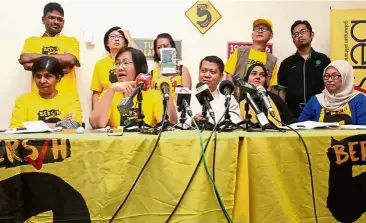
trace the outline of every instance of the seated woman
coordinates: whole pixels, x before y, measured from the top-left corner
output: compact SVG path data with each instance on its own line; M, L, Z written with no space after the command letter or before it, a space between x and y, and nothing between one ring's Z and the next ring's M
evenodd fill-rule
M176 50L176 46L174 41L171 35L167 33L162 33L158 35L154 41L154 61L159 64L159 65L155 67L155 69L151 71L151 75L153 76L153 82L156 83L157 79L161 76L160 69L160 62L161 60L160 49L165 48L175 48ZM177 62L177 72L176 74L168 75L164 75L171 79L173 87L178 86L183 86L183 87L191 89L192 85L192 82L190 74L188 68L183 65L179 65Z
M42 56L35 61L31 70L33 79L38 89L38 92L31 92L22 95L16 99L10 124L11 128L23 127L22 122L42 120L50 125L48 126L55 126L57 122L60 125L62 120L72 120L78 123L72 126L73 127L79 126L82 122L82 114L79 100L71 95L65 93L63 94L59 93L57 89L57 85L61 80L64 75L62 68L58 60L53 57L47 56Z
M99 99L101 93L105 89L112 83L118 82L115 73L114 65L115 61L115 57L118 52L121 48L126 47L129 45L134 48L138 49L138 47L135 43L130 36L129 31L123 30L119 27L116 26L111 28L105 33L104 38L104 46L109 55L99 60L95 65L93 74L92 83L90 88L93 92L92 101L92 108L94 108Z
M134 106L128 114L123 114L122 117L117 107L123 98L130 95L136 86L135 80L137 75L141 73L147 73L148 68L145 55L141 51L130 47L120 49L116 56L115 69L118 82L111 84L102 94L92 113L89 121L93 128L102 128L107 126L114 127L127 125L137 118L137 111L136 96L134 99ZM161 91L150 89L146 91L142 91L143 98L142 105L142 111L145 117L144 118L145 123L151 126L154 126L162 120L163 112L163 97ZM167 114L171 123L177 123L177 115L175 107L174 100L170 99L167 107L168 109Z
M322 93L312 97L305 106L302 111L298 120L301 121L305 121L309 120L323 122L338 122L344 125L350 124L357 125L366 125L366 96L360 92L354 90L354 71L352 65L345 61L341 60L337 60L329 64L324 70L323 77L325 88Z
M266 114L269 120L274 124L279 126L283 125L277 120L284 122L286 124L290 124L296 122L296 119L294 118L287 105L279 96L271 92L267 92L270 102L275 114L276 120L272 117L268 114L267 110L262 101L257 94L251 95L253 99L261 110ZM265 68L262 64L253 64L248 68L247 73L244 79L244 81L256 87L261 85L267 90L267 81L268 77L267 72ZM244 107L245 107L245 99L240 104L241 115L243 120L245 120L245 115L246 115ZM250 106L249 113L251 114L252 122L257 123L256 117L254 111Z

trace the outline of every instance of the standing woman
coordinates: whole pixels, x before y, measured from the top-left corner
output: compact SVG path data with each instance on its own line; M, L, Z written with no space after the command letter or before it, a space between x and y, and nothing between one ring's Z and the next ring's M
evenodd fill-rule
M165 48L175 48L176 50L176 46L174 41L171 35L167 33L162 33L158 35L154 41L154 61L159 64L151 73L153 77L153 82L156 83L157 79L161 76L160 72L160 62L161 60L160 49ZM188 68L183 65L181 65L177 64L177 70L176 74L168 75L166 76L168 77L172 80L173 86L181 85L182 86L191 89L192 85L192 82L190 74Z
M90 88L93 92L92 101L92 108L94 109L95 105L98 101L101 93L112 83L118 82L115 73L115 69L114 65L115 61L115 57L117 53L120 49L129 45L133 48L138 49L138 47L135 43L130 36L129 31L123 30L119 27L116 26L111 28L105 33L104 38L104 46L109 55L99 60L96 64L94 68L92 83Z

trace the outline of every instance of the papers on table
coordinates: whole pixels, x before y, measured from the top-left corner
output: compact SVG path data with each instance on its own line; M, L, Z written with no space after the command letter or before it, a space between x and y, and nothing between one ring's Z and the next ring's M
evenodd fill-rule
M5 130L5 134L14 134L31 133L36 133L49 132L53 132L59 129L55 128L54 129L48 126L45 122L41 121L31 121L29 122L24 122L22 123L25 128L22 128L10 129L6 131Z

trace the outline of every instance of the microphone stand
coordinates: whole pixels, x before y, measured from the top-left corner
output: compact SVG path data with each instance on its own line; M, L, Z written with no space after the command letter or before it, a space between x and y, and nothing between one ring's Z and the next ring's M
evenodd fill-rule
M168 113L167 115L166 113L165 120L160 120L162 121L158 123L155 127L157 130L160 126L161 127L163 131L173 130L172 129L173 125L174 126L171 122L170 124ZM161 118L164 118L165 111L167 113L168 105L168 100L170 99L165 99L164 97L163 102L163 117ZM162 125L164 121L164 126L162 126Z
M128 132L140 132L144 129L148 128L152 128L151 126L145 123L144 118L145 117L143 113L142 112L142 102L143 98L142 91L140 90L137 95L138 113L138 115L137 119L130 124L126 126L125 127L124 129ZM133 129L129 130L128 128L135 127L137 126L138 127L137 129Z
M237 124L238 125L243 126L241 125L245 124L245 126L244 130L248 132L252 132L253 131L252 127L253 123L251 121L252 116L249 112L249 110L250 106L248 102L246 101L244 106L245 114L245 119Z
M213 130L214 126L213 124L209 122L209 120L207 112L207 108L204 104L202 107L202 116L201 120L197 121L197 124L199 128L201 131L201 132L205 130Z
M245 130L241 125L233 123L230 118L232 118L231 117L228 105L229 105L229 101L227 100L225 100L225 108L228 108L225 111L225 118L222 122L218 124L217 129L220 129L219 132L225 131L226 132L230 132L238 129L242 129Z
M172 127L174 128L182 130L190 130L195 129L192 126L186 123L187 118L186 117L186 110L184 108L183 104L179 107L178 108L178 112L181 112L180 119L179 118L179 123L176 124ZM183 126L187 126L187 128L186 128Z

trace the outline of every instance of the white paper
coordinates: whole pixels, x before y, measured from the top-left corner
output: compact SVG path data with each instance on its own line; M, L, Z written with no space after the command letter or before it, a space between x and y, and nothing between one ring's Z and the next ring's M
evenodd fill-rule
M36 133L49 132L53 132L53 128L52 130L47 124L42 121L30 121L28 122L24 122L22 123L25 128L27 129L23 130L25 129L18 130L20 129L10 129L5 132L5 134L12 134L31 133Z
M366 125L340 125L340 129L354 130L359 129L366 129Z
M326 123L311 121L306 121L302 122L294 123L290 125L288 125L292 128L296 130L305 130L319 128L335 127L339 127L340 126L339 123ZM285 129L289 130L289 128L285 126L277 126L281 129Z

